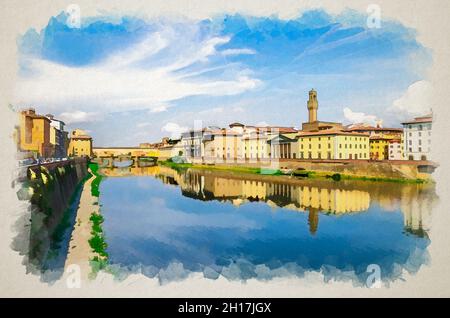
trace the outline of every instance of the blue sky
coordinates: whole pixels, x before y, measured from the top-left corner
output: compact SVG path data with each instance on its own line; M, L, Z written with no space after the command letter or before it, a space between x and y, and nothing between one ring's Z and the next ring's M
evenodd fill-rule
M415 32L393 21L383 21L380 29L367 29L365 15L348 10L337 16L328 15L324 10L305 11L295 19L283 20L276 17L254 17L237 14L216 16L206 20L173 19L164 18L144 20L133 17L92 17L84 19L80 28L68 27L64 13L50 19L48 25L42 30L31 29L18 38L20 68L15 103L18 108L33 106L41 113L52 113L66 121L69 129L80 128L88 130L97 146L116 145L136 145L140 142L155 141L165 135L175 135L184 129L194 127L194 120L201 120L203 124L224 126L235 121L251 124L266 124L298 127L306 118L306 103L308 92L312 87L318 91L320 120L350 122L383 120L384 125L398 126L401 120L420 113L416 107L409 107L415 88L426 87L425 78L426 72L432 61L431 52L417 42Z

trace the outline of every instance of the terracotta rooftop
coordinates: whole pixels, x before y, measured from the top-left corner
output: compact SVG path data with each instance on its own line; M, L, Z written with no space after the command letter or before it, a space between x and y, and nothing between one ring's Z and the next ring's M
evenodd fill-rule
M418 117L414 118L414 120L406 122L401 123L403 124L408 124L425 123L431 123L433 121L432 116L433 115L428 115L426 116Z
M352 127L346 128L347 131L388 131L403 132L403 128L386 128L382 127L366 126L356 126Z
M74 139L92 139L92 138L91 136L83 135L73 136L73 135L69 138Z
M48 117L41 115L37 114L33 111L27 110L23 111L21 113L29 117L36 119L43 119L49 122L51 122L51 121Z
M235 136L242 135L242 133L239 133L235 131L228 129L218 129L220 130L215 130L207 131L206 134L211 135Z
M271 132L276 133L274 132L285 133L296 133L299 131L292 127L270 126L262 127L256 127L255 125L254 129L255 127L257 131L269 132L269 133Z
M369 137L369 134L365 133L361 133L343 130L331 129L326 129L328 130L317 131L311 132L299 131L298 137L308 136L312 136L329 135L339 135L354 136Z

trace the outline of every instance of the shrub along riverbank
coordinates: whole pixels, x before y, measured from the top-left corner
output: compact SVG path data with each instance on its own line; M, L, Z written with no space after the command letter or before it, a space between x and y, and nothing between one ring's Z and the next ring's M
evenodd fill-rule
M106 252L107 246L104 233L102 226L104 219L100 212L100 208L98 205L98 199L100 195L100 191L99 189L103 176L98 173L99 166L95 163L89 163L89 169L91 173L94 177L94 179L91 183L91 193L93 197L97 198L97 201L93 204L97 205L96 210L97 211L93 211L90 217L91 227L91 237L88 242L95 256L90 259L90 263L92 271L91 278L95 278L98 272L107 268L108 262L108 253Z

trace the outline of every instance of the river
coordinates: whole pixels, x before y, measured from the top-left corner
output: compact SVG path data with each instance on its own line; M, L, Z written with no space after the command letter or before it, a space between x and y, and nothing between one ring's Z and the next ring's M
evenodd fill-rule
M428 235L432 207L437 198L431 185L356 181L302 180L297 178L265 176L190 169L177 171L163 166L137 168L116 168L100 170L106 176L100 186L100 205L110 264L127 272L136 272L165 281L183 279L193 272L198 272L211 279L215 279L221 275L231 280L264 279L293 275L301 277L308 271L322 271L326 280L347 278L363 283L369 275L368 266L374 264L380 268L382 280L390 281L400 278L403 270L414 273L430 261L427 248L430 242Z

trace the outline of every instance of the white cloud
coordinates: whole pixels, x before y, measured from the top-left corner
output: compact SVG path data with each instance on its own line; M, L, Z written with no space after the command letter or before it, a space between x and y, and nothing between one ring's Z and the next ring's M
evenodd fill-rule
M375 125L377 124L377 121L379 121L375 115L371 115L361 112L355 112L350 109L351 108L345 107L343 110L345 119L350 122L353 123L362 123L366 124Z
M244 48L242 49L228 49L221 51L222 55L228 56L233 55L251 55L256 54L256 51L255 51L251 49Z
M151 108L149 112L152 113L156 113L163 112L167 111L168 107L167 105L159 105L161 106L156 106L153 108Z
M427 81L423 80L422 81L418 81L409 86L405 94L393 102L392 106L388 108L387 112L401 120L407 120L417 116L424 115L431 112L433 105L431 104L433 93L433 88L431 83Z
M147 122L141 122L143 123L139 123L135 126L138 128L140 128L149 127L151 124Z
M268 127L269 125L268 123L264 121L261 121L257 123L256 126L261 127Z
M236 106L232 108L232 111L235 112L243 112L246 110L242 107L240 106Z
M61 113L58 117L67 124L83 123L90 122L98 121L103 119L103 118L100 113L95 112L91 112L75 111L73 112L65 112Z
M184 126L180 126L179 124L171 122L167 122L161 129L161 131L166 132L171 134L171 138L179 138L181 134L182 133L188 130L188 128Z
M200 78L191 76L185 68L194 64L209 68L209 57L218 54L216 46L227 43L230 39L226 37L215 37L199 40L198 31L181 33L169 26L162 26L160 31L148 35L146 39L134 46L106 58L97 64L83 67L72 67L45 60L28 57L28 65L32 75L20 77L17 83L14 102L18 105L37 105L40 111L56 113L77 111L86 112L94 110L102 113L142 109L147 109L151 112L165 111L169 102L190 96L201 95L223 96L239 94L256 87L260 82L238 68L227 74L226 78L221 75ZM195 73L199 72L197 66Z

